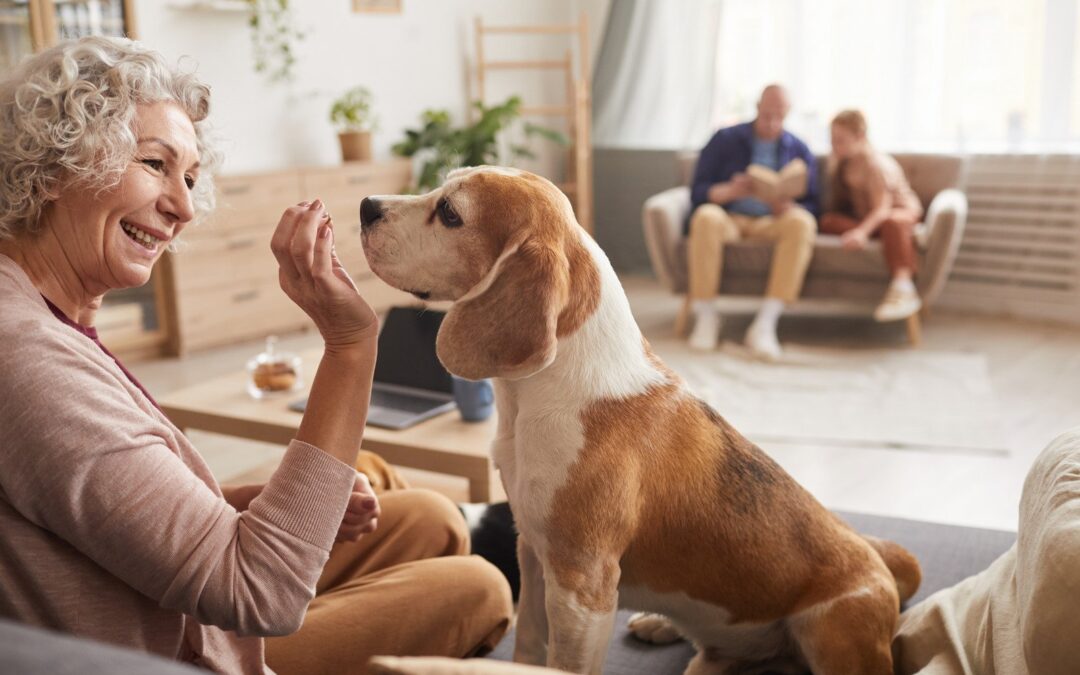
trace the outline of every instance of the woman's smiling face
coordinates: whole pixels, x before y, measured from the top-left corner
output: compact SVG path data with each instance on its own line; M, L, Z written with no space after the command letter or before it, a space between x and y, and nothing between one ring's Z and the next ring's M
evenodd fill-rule
M47 209L48 227L63 243L67 263L74 268L85 289L95 294L103 294L106 290L139 286L149 281L152 268L167 246L195 216L191 191L198 177L199 157L196 133L190 117L177 105L169 101L138 105L134 123L137 144L135 154L118 184L104 191L90 188L64 192Z

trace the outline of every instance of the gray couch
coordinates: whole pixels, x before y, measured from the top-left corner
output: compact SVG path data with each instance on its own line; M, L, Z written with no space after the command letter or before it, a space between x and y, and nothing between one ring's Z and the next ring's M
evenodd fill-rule
M982 571L1011 547L1016 538L1016 533L951 526L869 515L839 514L859 531L898 542L910 550L920 562L923 573L923 581L917 593L906 605L912 606L937 591L955 584L971 575ZM683 642L662 646L646 644L634 638L625 627L631 612L623 611L619 615L604 667L604 675L681 675L695 652L691 646ZM513 637L511 632L488 658L512 661Z
M74 675L121 675L126 674L181 675L200 671L150 655L0 620L0 674L38 675L70 673ZM963 579L984 569L1015 542L1015 533L958 527L859 514L840 514L859 531L896 541L908 548L920 561L924 575L921 587L909 604L915 604L937 590L951 586ZM606 675L680 675L693 655L692 647L684 643L662 646L647 645L631 637L625 627L628 612L621 612L604 669ZM511 661L514 635L511 631L488 658Z
M0 619L0 675L195 675L206 671L144 653L28 626Z
M916 283L925 308L933 304L944 286L959 247L967 215L967 199L960 190L966 163L962 157L947 155L902 154L894 155L927 210L924 223L916 230L921 264ZM819 234L799 304L828 300L831 307L869 311L884 294L889 278L879 242L875 241L859 253L842 250L838 236ZM642 217L646 243L654 272L663 285L673 293L685 295L687 288L686 241L682 228L691 207L688 185L697 153L688 153L680 157L683 184L650 197L644 204ZM772 243L756 241L742 241L726 246L720 290L723 295L760 296L764 293L772 251ZM686 300L676 320L676 333L684 334L690 306ZM907 324L912 343L918 343L920 334L919 316L913 316ZM823 157L819 162L818 177L825 176Z

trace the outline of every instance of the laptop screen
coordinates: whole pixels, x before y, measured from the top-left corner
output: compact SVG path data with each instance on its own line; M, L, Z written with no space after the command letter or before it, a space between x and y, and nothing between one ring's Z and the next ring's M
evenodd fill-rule
M378 352L374 375L375 382L448 393L452 393L452 378L439 361L436 354L436 339L444 314L438 311L399 307L390 308L378 338Z

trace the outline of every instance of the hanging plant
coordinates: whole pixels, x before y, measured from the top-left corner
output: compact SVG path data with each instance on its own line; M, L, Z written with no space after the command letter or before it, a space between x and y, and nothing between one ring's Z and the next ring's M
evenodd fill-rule
M272 82L293 80L296 59L295 44L304 39L305 35L297 26L288 0L247 0L252 8L248 23L251 29L256 72L265 73Z

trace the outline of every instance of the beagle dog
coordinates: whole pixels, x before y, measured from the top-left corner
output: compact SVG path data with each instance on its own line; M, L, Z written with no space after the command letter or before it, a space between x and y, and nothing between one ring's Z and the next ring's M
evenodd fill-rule
M492 166L454 170L441 188L424 195L369 197L361 205L361 234L370 269L387 283L424 299L453 301L437 339L438 356L450 372L468 379L495 378L498 427L493 453L520 532L518 554L523 579L514 660L579 673L600 673L618 605L666 616L698 649L687 674L728 673L760 668L808 668L818 675L892 674L891 640L901 601L913 595L922 577L916 559L897 544L861 536L827 510L765 453L743 437L657 358L637 327L621 285L604 253L575 220L569 201L550 181L526 172Z

